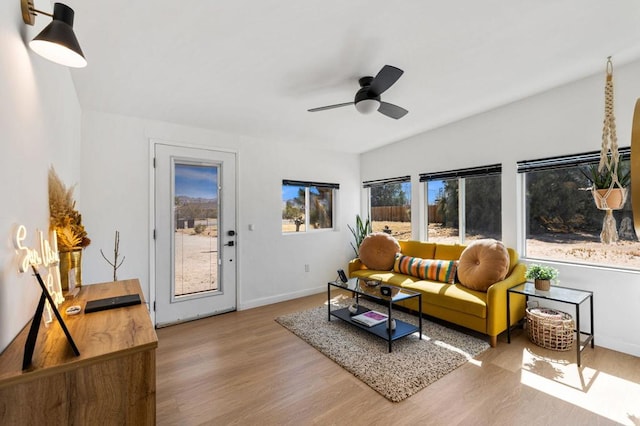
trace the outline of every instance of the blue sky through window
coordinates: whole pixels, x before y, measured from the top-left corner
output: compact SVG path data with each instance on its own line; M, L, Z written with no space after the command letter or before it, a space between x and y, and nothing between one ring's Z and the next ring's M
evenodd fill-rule
M437 197L444 187L444 181L440 180L435 180L427 182L428 192L428 204L431 205L435 204Z
M286 201L297 197L299 193L299 189L304 188L304 187L288 185L283 185L282 188L282 197L283 201Z
M175 164L175 196L186 196L195 198L212 199L216 199L218 192L218 167L214 166L188 165L184 164Z

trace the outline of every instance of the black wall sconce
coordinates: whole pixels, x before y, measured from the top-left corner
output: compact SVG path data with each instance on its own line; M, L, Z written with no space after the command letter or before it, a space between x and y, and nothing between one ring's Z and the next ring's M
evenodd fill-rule
M29 25L34 25L36 14L46 15L53 18L52 22L41 31L29 44L30 48L41 56L53 62L70 67L77 68L85 67L87 63L83 53L73 30L74 13L73 9L62 3L55 3L53 15L36 9L35 10L33 0L21 0L22 15L24 22Z

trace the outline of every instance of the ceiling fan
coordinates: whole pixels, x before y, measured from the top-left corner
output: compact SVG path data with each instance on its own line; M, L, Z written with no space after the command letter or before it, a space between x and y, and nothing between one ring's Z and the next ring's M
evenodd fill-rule
M353 102L349 102L309 109L308 112L314 112L354 105L357 110L363 114L368 114L377 111L391 118L397 119L401 118L409 112L407 110L396 105L381 101L380 95L392 86L402 75L404 71L394 66L385 65L378 73L375 77L366 76L359 79L359 83L361 87L356 94Z

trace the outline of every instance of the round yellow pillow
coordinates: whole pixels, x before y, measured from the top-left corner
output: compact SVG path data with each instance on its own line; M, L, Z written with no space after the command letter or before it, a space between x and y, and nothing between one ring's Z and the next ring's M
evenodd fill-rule
M359 249L359 258L366 267L373 270L382 270L386 271L391 270L394 264L396 253L399 253L401 249L399 244L395 238L388 234L381 232L370 234L364 238Z
M510 261L508 251L502 242L492 239L476 240L468 245L461 254L457 268L458 278L461 284L470 289L481 291L486 291L493 284L504 279L508 273Z

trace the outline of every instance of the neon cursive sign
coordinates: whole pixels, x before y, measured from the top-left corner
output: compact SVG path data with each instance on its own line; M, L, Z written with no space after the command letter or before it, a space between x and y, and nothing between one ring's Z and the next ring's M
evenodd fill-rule
M22 273L26 272L31 266L47 268L48 273L45 279L46 286L54 301L58 305L64 301L60 284L59 266L60 258L57 245L57 236L56 231L52 232L52 244L45 238L43 232L39 230L36 231L37 235L37 248L32 248L26 245L27 231L25 226L19 224L14 235L14 245L18 253L19 263L18 269ZM52 317L50 309L47 302L44 318L46 323L51 322Z
M20 251L20 260L19 271L23 273L27 271L31 265L48 267L58 264L60 259L57 249L57 235L53 231L53 247L44 237L42 231L37 231L39 242L40 250L30 248L25 246L23 243L26 238L27 234L26 228L21 224L17 229L14 238L14 244L16 249Z

